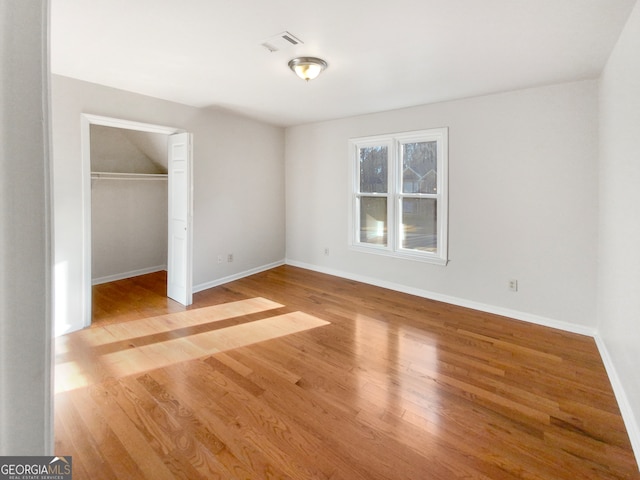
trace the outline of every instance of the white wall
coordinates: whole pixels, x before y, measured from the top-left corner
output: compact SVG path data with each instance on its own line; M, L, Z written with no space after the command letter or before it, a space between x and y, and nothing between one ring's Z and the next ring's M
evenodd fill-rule
M96 172L147 173L167 173L168 146L168 135L149 132L143 132L99 125L90 125L90 142L91 170ZM159 144L163 146L161 150L153 153L154 157L151 157L137 145L139 144L144 147Z
M640 2L635 7L602 75L600 89L601 148L599 173L600 198L599 229L600 233L599 264L599 332L618 378L614 378L623 389L625 400L621 406L626 413L625 418L636 455L640 457L640 214Z
M167 264L168 200L168 185L166 180L128 180L97 179L92 181L92 215L91 230L92 279L93 283L102 283L143 273L165 269Z
M591 334L596 327L597 179L597 82L585 81L422 106L289 128L286 133L287 262L308 267L523 318ZM348 138L429 128L449 127L450 176L449 253L450 263L445 267L355 252L347 247L348 199ZM508 279L519 280L519 293L508 292ZM324 248L330 248L330 256L324 256Z
M56 325L60 332L81 328L83 324L83 308L79 293L83 287L82 252L83 226L82 179L80 133L80 114L87 113L184 129L194 134L194 233L193 278L194 288L246 271L282 261L284 257L284 190L283 129L219 110L195 108L54 75L52 81L53 147L55 211ZM217 264L217 254L234 253L234 262Z
M0 129L0 455L51 455L53 451L51 312L51 250L48 86L47 77L47 60L48 4L39 0L3 0L0 4Z

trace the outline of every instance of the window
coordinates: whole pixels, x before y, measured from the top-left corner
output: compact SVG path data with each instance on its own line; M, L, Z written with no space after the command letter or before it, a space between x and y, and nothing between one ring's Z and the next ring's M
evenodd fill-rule
M350 244L357 250L435 263L445 265L447 261L447 143L448 129L442 128L405 133L350 139L351 187Z

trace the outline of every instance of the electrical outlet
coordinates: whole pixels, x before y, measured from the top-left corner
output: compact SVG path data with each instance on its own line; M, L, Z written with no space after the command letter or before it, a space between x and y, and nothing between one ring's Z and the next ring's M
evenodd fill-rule
M223 257L222 255L218 255L217 257L217 261L218 263L222 263L223 261Z
M518 283L517 279L513 279L509 280L509 290L513 292L517 292L518 290Z
M234 259L233 258L233 254L228 254L227 258L227 262L232 263Z
M324 254L325 256L329 256L330 252L329 248L324 248Z

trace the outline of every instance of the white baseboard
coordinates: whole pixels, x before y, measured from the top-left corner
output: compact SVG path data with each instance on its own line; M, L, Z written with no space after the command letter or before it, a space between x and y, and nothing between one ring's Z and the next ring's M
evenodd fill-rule
M116 274L92 279L92 285L97 285L124 279L155 272L162 271L167 269L167 265L160 265L158 266L150 267L142 269L126 272Z
M594 337L597 329L552 319L528 313L495 306L460 298L428 291L364 276L290 260L286 260L286 264L310 270L377 286L404 293L463 307L490 313L569 332Z
M539 325L593 337L598 348L614 391L636 458L640 460L640 425L636 419L616 370L604 342L597 333L597 329L565 322L527 313L477 302L406 286L373 278L287 259L198 285L194 287L194 293L258 273L285 264L301 268L390 289L396 291L472 309L520 320Z
M594 337L614 392L635 456L640 467L640 425L635 415L630 403L623 384L618 375L617 371L604 341L598 333Z
M231 282L255 274L280 266L285 264L285 260L283 260L255 268L241 272L225 277L196 285L193 288L193 293L195 293Z
M620 379L604 342L598 333L597 329L556 320L527 313L481 303L409 287L364 276L353 274L296 261L287 260L286 264L377 286L434 300L516 319L543 326L554 328L573 333L585 335L594 338L608 375L625 424L636 459L640 466L640 424L637 420Z

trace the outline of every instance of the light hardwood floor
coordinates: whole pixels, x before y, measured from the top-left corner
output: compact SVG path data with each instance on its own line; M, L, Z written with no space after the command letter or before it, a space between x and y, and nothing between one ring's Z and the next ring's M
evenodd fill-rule
M284 266L196 294L188 310L164 297L164 275L153 274L94 287L94 326L58 339L56 349L56 455L73 455L74 479L355 479L364 480L387 479L640 479L624 425L593 339L386 290L288 266Z

